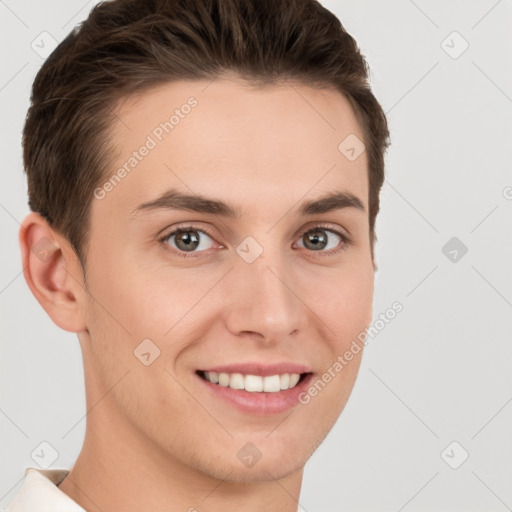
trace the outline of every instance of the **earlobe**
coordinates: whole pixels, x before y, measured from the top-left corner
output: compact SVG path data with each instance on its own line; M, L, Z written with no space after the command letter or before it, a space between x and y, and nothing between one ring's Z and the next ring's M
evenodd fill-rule
M79 264L78 259L66 239L52 228L42 216L33 212L24 219L19 230L19 241L21 252L24 277L34 296L56 325L69 332L80 332L86 329L83 317L83 310L85 296Z

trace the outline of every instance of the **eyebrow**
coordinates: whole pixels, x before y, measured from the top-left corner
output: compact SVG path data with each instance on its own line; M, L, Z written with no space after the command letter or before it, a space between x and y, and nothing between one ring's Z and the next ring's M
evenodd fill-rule
M238 219L242 218L242 210L238 207L230 204L218 199L210 198L201 195L187 194L172 189L167 191L155 199L140 204L129 213L133 217L141 213L158 210L171 209L183 210L201 213L212 214L228 218ZM301 203L297 210L299 215L306 216L325 213L348 208L352 208L365 212L365 208L362 202L357 196L345 191L337 191L313 200L309 200Z

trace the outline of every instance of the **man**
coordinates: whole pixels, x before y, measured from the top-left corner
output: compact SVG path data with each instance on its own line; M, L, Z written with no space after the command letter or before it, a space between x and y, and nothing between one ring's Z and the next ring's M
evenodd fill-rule
M341 414L356 380L364 345L362 336L372 317L375 225L389 136L385 115L368 87L368 68L355 42L331 13L313 0L116 0L96 5L85 22L61 43L37 74L23 137L24 161L28 179L30 213L24 220L19 235L26 283L57 326L78 335L83 357L87 405L86 436L79 457L71 469L28 470L23 484L7 510L13 512L42 509L109 511L298 510L304 466Z

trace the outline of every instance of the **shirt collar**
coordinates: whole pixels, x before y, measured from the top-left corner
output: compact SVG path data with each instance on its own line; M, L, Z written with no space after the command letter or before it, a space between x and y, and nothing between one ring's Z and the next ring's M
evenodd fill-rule
M82 508L56 486L62 482L69 472L69 470L63 469L39 469L30 467L25 470L25 474L23 482L17 493L6 509L7 512L87 512Z

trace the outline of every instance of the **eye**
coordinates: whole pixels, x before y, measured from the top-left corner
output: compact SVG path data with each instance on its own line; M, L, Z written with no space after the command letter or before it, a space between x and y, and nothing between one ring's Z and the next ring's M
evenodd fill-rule
M335 229L328 227L318 225L305 232L299 240L299 246L315 252L325 252L331 255L335 254L344 249L351 243L347 236Z
M181 227L162 237L159 241L167 245L170 245L175 250L174 252L179 256L187 257L185 253L202 252L210 248L212 239L203 229L197 229L192 226L188 226L186 227Z
M180 257L196 257L195 253L199 253L204 252L216 244L212 237L205 230L197 228L193 226L184 226L178 228L162 237L158 240L163 244L172 248L172 253ZM352 243L348 236L329 226L318 225L304 232L298 242L299 247L315 252L321 253L327 256L334 255L348 247ZM220 249L224 247L221 245L217 244Z

